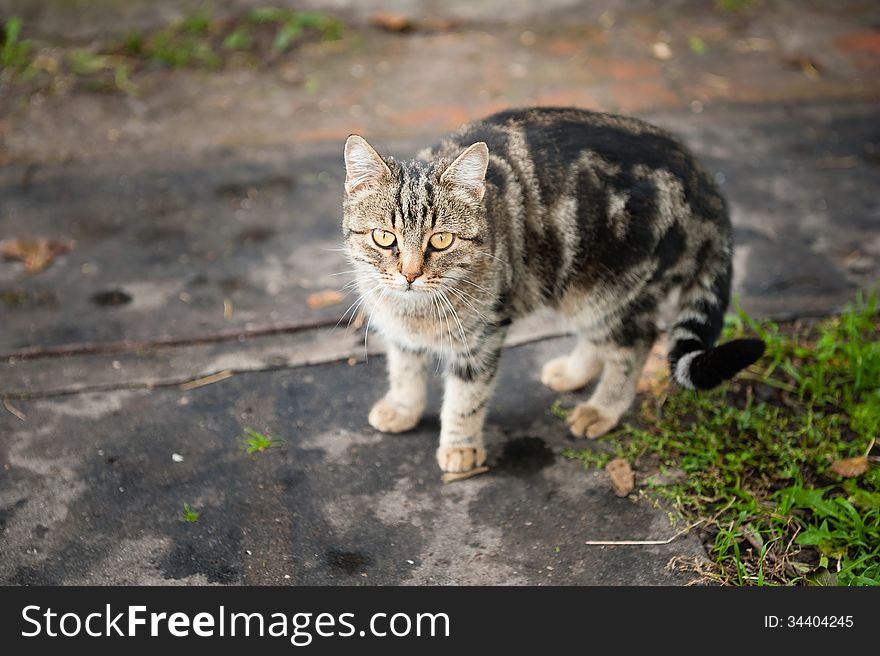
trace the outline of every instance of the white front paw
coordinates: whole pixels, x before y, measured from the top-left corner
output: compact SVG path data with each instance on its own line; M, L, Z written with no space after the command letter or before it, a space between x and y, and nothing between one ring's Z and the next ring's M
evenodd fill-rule
M439 465L442 470L446 472L460 473L469 471L484 464L486 460L486 452L484 448L476 446L441 446L437 451L436 457Z
M377 430L388 433L398 433L410 430L416 426L421 416L421 413L409 411L409 412L396 408L383 398L374 405L369 414L368 420L371 426Z

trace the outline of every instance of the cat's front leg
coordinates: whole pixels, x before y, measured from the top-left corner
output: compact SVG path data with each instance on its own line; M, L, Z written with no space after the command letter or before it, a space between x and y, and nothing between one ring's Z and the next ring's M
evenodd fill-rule
M397 433L409 430L416 426L425 409L427 394L427 377L429 362L429 355L403 349L389 341L387 353L388 372L390 385L384 397L374 404L368 418L370 425L381 432Z
M441 469L447 472L467 472L485 463L486 453L483 437L483 426L494 383L504 335L500 332L487 340L475 356L453 364L447 371L441 417L440 445L437 451L437 460Z

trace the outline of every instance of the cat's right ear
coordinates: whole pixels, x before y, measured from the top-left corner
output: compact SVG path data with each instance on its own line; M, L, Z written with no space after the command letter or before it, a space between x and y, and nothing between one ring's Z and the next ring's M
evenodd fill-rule
M375 187L383 181L390 177L391 173L387 165L380 156L364 138L358 135L350 135L345 143L344 154L346 169L345 189L348 194L352 194Z

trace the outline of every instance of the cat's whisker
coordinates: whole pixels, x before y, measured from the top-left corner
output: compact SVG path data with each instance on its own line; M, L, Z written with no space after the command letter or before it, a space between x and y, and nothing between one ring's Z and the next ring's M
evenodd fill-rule
M442 290L438 290L440 297L446 304L449 309L452 313L454 318L457 323L464 347L466 356L469 362L471 359L468 344L463 325L454 307L446 295Z
M381 282L369 290L359 295L357 299L351 304L341 316L337 322L335 328L338 328L339 325L343 320L347 314L351 311L351 316L346 326L346 331L347 331L356 313L357 309L369 295L381 286Z
M365 330L364 343L364 357L365 361L368 361L368 352L367 348L369 332L374 312L388 290L390 288L385 287L380 294L373 305L369 315Z
M436 290L437 306L441 313L446 325L446 331L449 338L449 343L450 355L454 350L454 344L453 346L454 339L452 335L451 327L446 310L442 302L441 290ZM442 338L442 321L440 326L441 330L441 340Z
M343 290L352 289L357 287L362 284L362 279L359 278L348 282L339 289Z
M327 275L332 276L337 276L344 275L352 273L363 273L367 272L367 267L360 267L352 269L331 273Z
M492 292L476 283L464 277L446 276L447 279L454 280L459 282L463 282L469 284L486 293L492 295Z
M482 251L475 251L474 254L489 257L509 266L509 263L505 260L496 256L493 254Z
M383 285L380 283L361 299L360 302L350 316L346 328L346 332L347 332L352 323L360 312L363 306L369 296Z
M444 290L454 294L465 306L469 310L473 312L482 320L484 324L488 324L489 322L486 318L466 297L462 295L460 291L454 288L440 284Z
M465 301L467 301L469 306L472 304L486 304L486 300L475 296L465 291L449 285L444 285L441 281L440 286L444 289L453 292L460 298Z
M360 306L364 301L369 294L366 294L356 300L348 320L346 323L345 330L346 334L347 334L352 322L357 315ZM344 318L344 314L337 323L337 326Z
M436 297L432 293L431 298L432 306L436 313L437 321L437 328L439 345L439 349L437 353L437 363L435 372L439 373L442 362L442 349L443 345L442 332L442 323L440 317L440 312L437 303Z

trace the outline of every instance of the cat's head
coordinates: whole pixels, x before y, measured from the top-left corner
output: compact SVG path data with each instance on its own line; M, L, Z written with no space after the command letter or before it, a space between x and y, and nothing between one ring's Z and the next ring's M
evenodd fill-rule
M485 178L488 162L488 147L481 141L465 149L454 159L440 159L431 162L413 161L400 162L382 157L360 136L351 135L345 145L346 180L343 207L343 229L350 257L360 278L403 298L415 299L450 285L460 276L471 277L485 265L484 248L486 225L482 203L486 189Z

